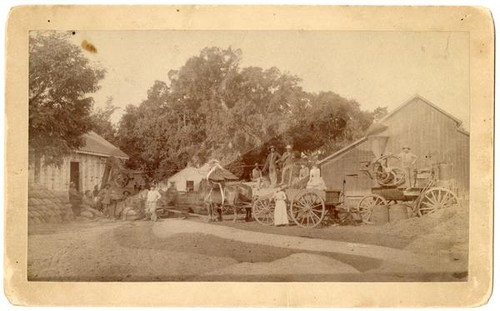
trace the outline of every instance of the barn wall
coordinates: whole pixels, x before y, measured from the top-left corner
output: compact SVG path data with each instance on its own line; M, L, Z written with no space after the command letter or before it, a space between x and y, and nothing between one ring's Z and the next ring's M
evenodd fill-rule
M93 190L94 186L100 184L105 167L105 163L106 157L95 156L93 155L74 153L65 158L61 167L51 166L42 166L40 174L40 183L47 188L58 193L62 194L68 191L70 180L70 162L79 162L80 187L79 191ZM34 169L31 165L29 168L29 181L34 183Z
M321 165L321 174L327 186L328 190L342 190L343 180L346 179L345 191L347 196L361 196L370 193L373 182L367 175L360 170L363 166L361 162L374 160L373 153L362 150L364 142L361 146L357 146L336 158L326 162ZM357 177L345 176L351 174L357 174Z
M411 152L418 156L416 164L417 168L422 168L429 167L431 162L445 162L451 165L451 171L452 177L456 180L458 187L459 195L467 195L469 187L469 137L456 129L456 122L441 112L427 104L420 99L416 99L413 102L405 106L384 122L388 127L381 135L389 136L386 149L386 153L392 153L396 154L400 153L403 146L407 145L411 147ZM431 159L425 157L430 154Z

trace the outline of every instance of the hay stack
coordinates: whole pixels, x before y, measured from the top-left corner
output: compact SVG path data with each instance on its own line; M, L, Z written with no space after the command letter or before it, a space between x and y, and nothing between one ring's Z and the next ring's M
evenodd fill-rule
M73 219L73 215L69 204L65 203L51 191L44 187L38 184L32 184L31 182L28 186L28 218L29 224L52 223L59 223Z

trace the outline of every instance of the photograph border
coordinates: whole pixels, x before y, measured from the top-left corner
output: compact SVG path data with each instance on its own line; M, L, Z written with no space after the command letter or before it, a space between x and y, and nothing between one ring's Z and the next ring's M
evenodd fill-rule
M483 7L387 7L304 6L26 6L13 8L10 13L6 33L6 117L5 210L4 291L10 302L16 305L45 306L171 306L306 307L399 306L410 307L433 306L477 306L487 302L492 291L493 233L493 132L494 88L494 28L491 13ZM470 172L469 276L467 282L336 283L324 282L254 282L248 283L226 282L27 282L27 251L28 127L28 33L32 30L161 30L258 30L399 31L465 31L470 33L470 151Z

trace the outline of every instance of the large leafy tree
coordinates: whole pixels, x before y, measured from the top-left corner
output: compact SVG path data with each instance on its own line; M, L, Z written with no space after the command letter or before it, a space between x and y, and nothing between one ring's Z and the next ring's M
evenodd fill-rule
M113 144L116 143L116 129L111 120L112 115L119 107L113 105L113 97L108 97L104 107L95 108L91 114L92 129L98 134Z
M42 157L45 165L53 164L60 165L64 155L80 147L84 144L81 136L91 129L90 115L93 99L89 94L96 92L99 88L99 81L104 78L105 70L92 64L80 48L69 41L69 35L65 33L49 32L37 32L29 37L29 147L35 166L35 179L38 180L40 166Z
M152 178L161 179L169 176L189 163L202 163L212 158L220 160L223 165L239 177L247 176L255 162L264 162L269 144L274 144L280 149L291 143L300 151L314 151L321 147L331 153L359 136L373 121L373 113L361 110L359 103L344 98L333 92L324 92L317 94L305 92L300 85L301 81L297 76L281 72L278 68L240 67L241 50L213 48L204 48L199 55L191 57L181 68L167 72L169 83L158 81L149 89L147 99L137 107L129 106L121 120L117 134L120 147L131 156L129 166L149 171Z

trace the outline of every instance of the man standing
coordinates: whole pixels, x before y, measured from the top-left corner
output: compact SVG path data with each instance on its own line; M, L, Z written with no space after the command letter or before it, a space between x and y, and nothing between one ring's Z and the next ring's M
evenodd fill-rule
M154 186L147 192L146 203L146 212L147 216L150 216L150 219L155 223L158 219L157 212L156 214L157 204L158 200L161 198L161 194L156 186Z
M70 182L70 186L68 194L69 196L69 200L74 216L79 216L81 211L82 198L82 194L78 192L78 191L74 182Z
M286 147L286 151L281 157L278 161L278 162L282 163L282 167L283 167L282 173L281 184L283 185L287 183L290 184L291 182L292 177L291 175L294 162L294 155L292 149L293 149L291 145L287 145Z
M263 169L264 171L268 170L271 184L271 188L275 186L277 182L276 162L280 159L280 155L276 151L275 147L274 146L270 146L269 148L270 152L268 155Z
M111 186L110 184L106 184L104 188L100 191L99 196L101 199L101 203L103 208L103 212L108 218L113 217L114 219L114 209L112 205L112 197L111 199L112 193Z
M397 156L400 158L401 162L401 167L404 171L406 176L405 175L406 183L406 187L411 188L413 183L412 184L413 176L413 169L417 159L416 155L410 152L410 147L406 146L402 147L402 152Z

